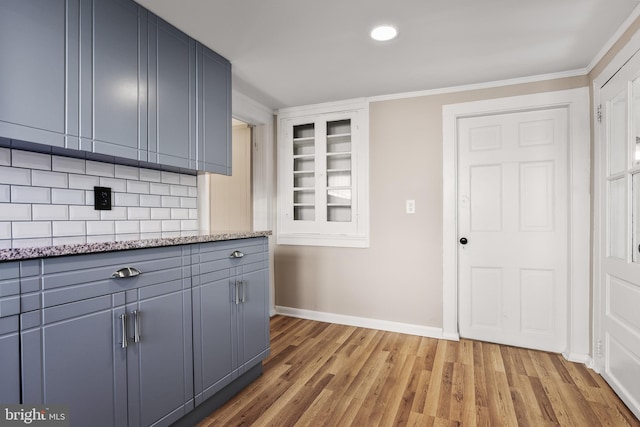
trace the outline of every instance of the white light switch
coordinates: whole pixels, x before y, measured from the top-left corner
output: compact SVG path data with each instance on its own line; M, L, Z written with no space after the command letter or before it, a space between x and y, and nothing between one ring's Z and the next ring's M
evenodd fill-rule
M411 214L415 213L415 200L406 200L406 212L407 214Z

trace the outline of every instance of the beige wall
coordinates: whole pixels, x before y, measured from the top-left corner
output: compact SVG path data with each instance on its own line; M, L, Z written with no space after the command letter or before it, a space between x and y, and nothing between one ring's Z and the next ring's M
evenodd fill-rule
M275 303L280 306L441 328L442 322L442 105L582 87L589 85L585 76L489 89L377 102L370 104L370 198L371 248L363 249L277 245L275 252ZM416 213L410 216L404 212L406 199L416 199Z
M253 222L251 180L251 128L245 124L232 127L232 176L227 176L216 174L209 174L210 202L210 230L214 232L237 231L251 231L253 227Z

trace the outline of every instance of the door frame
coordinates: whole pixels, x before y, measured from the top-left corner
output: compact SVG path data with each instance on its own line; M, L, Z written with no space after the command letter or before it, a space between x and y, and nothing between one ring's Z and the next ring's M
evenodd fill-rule
M491 114L500 114L546 108L566 108L568 113L568 152L567 161L569 198L568 203L568 274L567 341L563 356L569 360L587 363L591 361L590 354L590 224L591 212L590 199L590 136L589 91L588 87L574 89L445 105L442 110L443 116L443 336L448 339L459 340L458 316L458 172L457 121L461 118Z

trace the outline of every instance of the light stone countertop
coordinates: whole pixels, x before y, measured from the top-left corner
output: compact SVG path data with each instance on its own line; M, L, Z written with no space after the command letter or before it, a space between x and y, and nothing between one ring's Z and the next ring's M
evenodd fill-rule
M14 261L41 258L95 253L157 247L188 244L231 240L258 237L264 237L272 235L272 231L254 231L252 232L233 232L210 234L199 233L191 236L179 237L157 238L125 240L118 241L116 235L116 241L111 241L92 243L36 247L0 249L0 262L5 261Z

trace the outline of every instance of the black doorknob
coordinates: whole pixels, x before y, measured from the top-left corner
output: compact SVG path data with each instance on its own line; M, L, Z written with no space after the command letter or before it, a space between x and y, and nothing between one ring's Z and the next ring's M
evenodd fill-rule
M459 239L461 240L459 240L462 245L466 245L468 242L467 238L463 237L461 238Z

